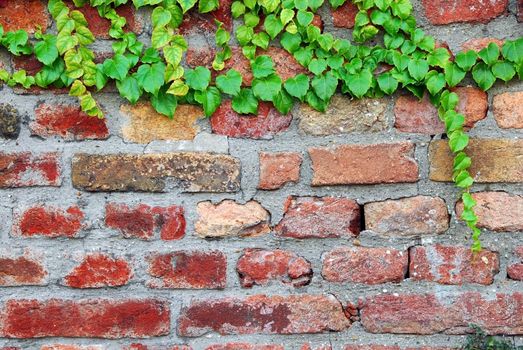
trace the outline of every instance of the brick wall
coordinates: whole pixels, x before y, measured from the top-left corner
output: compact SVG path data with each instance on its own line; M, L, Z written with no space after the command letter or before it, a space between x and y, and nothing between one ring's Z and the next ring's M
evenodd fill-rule
M268 350L272 349L429 350L458 348L473 322L491 334L505 334L523 345L523 140L523 83L513 82L484 93L471 85L456 88L473 140L470 147L477 184L474 188L484 245L483 253L472 256L468 231L458 219L461 207L450 179L450 158L435 109L426 100L419 102L401 92L389 99L353 101L338 95L325 115L298 105L289 116L280 116L270 105L262 104L258 116L239 117L226 100L210 121L202 118L202 110L189 106L180 107L173 121L157 115L145 102L130 107L109 90L97 95L108 119L91 119L80 113L77 103L60 90L48 91L1 88L0 117L0 348L52 350L147 349ZM415 0L415 11L421 25L454 53L523 35L523 1L503 0ZM181 28L191 42L187 65L210 64L213 16L232 26L227 10L204 16L190 15ZM0 1L0 23L9 30L41 26L52 29L44 2L36 0ZM353 22L353 6L348 4L333 12L326 6L319 11L325 29L346 37ZM120 12L128 18L129 27L146 39L151 31L147 11L136 13L125 5ZM92 9L83 9L100 41L96 46L100 55L109 50L106 25ZM283 50L269 49L282 76L291 76L302 70ZM2 52L0 60L4 66L38 70L35 60L9 58ZM248 63L236 52L229 64L249 77Z

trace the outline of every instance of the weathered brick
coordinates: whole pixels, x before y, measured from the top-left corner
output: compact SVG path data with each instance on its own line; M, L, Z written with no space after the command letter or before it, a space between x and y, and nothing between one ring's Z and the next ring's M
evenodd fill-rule
M358 235L360 231L360 206L353 200L344 198L328 197L288 197L284 209L284 215L282 219L274 229L275 233L280 236L304 239L305 238L350 238Z
M88 3L79 8L74 7L71 0L68 4L70 8L82 12L88 23L88 28L96 37L104 39L110 39L109 31L111 24L110 20L100 17L97 9L89 5ZM142 32L143 26L136 14L134 7L129 4L125 4L117 7L115 9L118 15L126 19L126 25L123 29L126 31L131 31L139 34Z
M471 195L476 200L477 204L474 210L478 218L477 226L488 229L492 231L505 232L515 232L523 230L523 218L521 215L523 208L523 196L515 195L504 192L478 192ZM458 202L456 206L456 212L459 218L463 210L462 202Z
M481 183L509 182L519 182L523 181L523 164L520 160L523 155L523 140L513 139L481 139L478 138L470 140L470 144L467 148L467 153L473 160L471 168L469 172L476 182ZM434 181L447 182L452 180L452 171L453 157L448 147L447 140L432 141L429 148L430 168L430 179Z
M317 346L314 347L309 344L305 344L299 349L302 350L333 350L331 345L325 345L325 344Z
M508 5L508 0L492 0L488 2L479 3L475 0L422 0L426 16L432 24L439 25L460 22L480 22L485 23L505 13Z
M0 188L11 188L35 186L61 186L61 168L59 162L59 157L57 153L50 153L34 154L30 152L10 153L6 153L0 152Z
M317 136L336 134L352 133L375 132L382 131L387 129L387 119L385 114L389 99L351 99L346 96L336 94L334 95L326 112L318 112L306 104L300 104L298 113L300 130L307 134Z
M380 234L388 236L412 236L440 234L446 231L449 226L449 216L446 204L441 198L425 196L417 196L393 200L388 200L380 202L367 203L364 207L365 219L365 228Z
M498 45L500 48L504 44L504 40L489 37L486 37L482 38L473 38L468 40L464 42L461 46L462 51L467 51L472 50L478 52L484 48L486 48L490 43L494 43Z
M292 152L271 153L261 152L259 155L259 161L260 171L258 189L271 190L282 188L287 183L291 182L298 183L300 176L300 169L302 161L302 157L300 153Z
M0 138L11 139L17 139L20 131L20 123L21 119L18 111L12 105L8 104L0 104Z
M402 132L418 133L434 135L445 132L445 125L439 118L437 110L426 96L421 100L413 96L407 95L398 97L394 108L395 120L395 128ZM486 93L479 89L471 87L457 87L452 90L459 96L458 112L464 114L465 118L465 128L472 128L477 122L486 118L488 107L488 97Z
M474 254L469 247L451 246L435 245L433 246L417 246L410 249L409 253L410 255L409 274L412 279L417 281L421 280L437 282L441 284L460 285L464 283L474 283L486 285L492 284L495 276L499 271L499 258L497 253L483 249L481 252Z
M208 346L205 350L284 350L284 347L281 345L265 345L259 344L239 343L228 343L224 344L216 344Z
M280 250L274 250L254 249L250 248L245 250L243 254L238 261L236 268L240 278L240 283L242 287L249 288L255 285L266 285L273 281L277 281L297 287L303 286L309 284L311 280L313 272L311 263L305 259L290 251Z
M441 294L383 294L368 298L362 305L360 311L362 325L365 330L372 333L421 334L433 334L437 333L454 334L463 334L471 332L469 324L475 324L488 334L501 334L512 335L523 334L523 293L518 292L510 293L497 293L490 295L483 295L477 292L453 292Z
M44 265L39 260L34 257L24 255L15 257L2 255L0 258L0 286L14 286L37 285L46 285L48 273Z
M147 259L149 264L148 273L152 278L147 283L148 287L153 288L192 289L221 289L225 288L226 282L226 273L227 263L225 254L219 251L197 252L190 252L178 251L173 253L160 254L156 253L149 255Z
M323 264L322 275L324 279L330 282L344 283L348 282L353 283L359 283L371 285L390 282L400 282L405 278L408 268L408 253L394 249L386 248L346 247L340 247L326 253L323 259Z
M92 337L113 339L126 337L139 338L165 335L169 333L170 325L170 311L168 302L152 299L110 300L106 299L66 300L60 299L40 300L8 300L3 309L3 324L0 332L3 336L11 338L69 337Z
M82 345L60 344L53 344L51 345L45 345L40 348L40 350L104 350L103 346L101 345Z
M414 144L407 142L399 142L401 143L361 145L343 145L327 148L312 147L308 149L312 161L313 173L312 186L339 185L417 182L419 170L418 165L414 157Z
M333 296L313 295L305 295L274 296L256 295L247 297L242 299L230 298L196 301L187 307L182 309L178 324L178 334L182 336L195 337L213 331L223 335L230 334L251 334L255 333L268 334L286 334L319 333L331 331L340 331L349 327L351 323L345 316L340 303Z
M122 105L121 112L129 117L129 122L123 126L122 131L123 137L125 141L145 144L158 140L193 140L200 128L195 123L204 115L201 108L193 105L180 105L177 107L173 119L167 118L155 111L149 103L139 103L135 105Z
M231 5L234 0L219 0L219 7L217 10L204 14L200 14L197 9L193 9L183 16L183 21L179 28L181 34L192 34L199 33L210 34L216 32L216 26L215 22L216 20L223 23L226 30L231 32L232 30L233 21L231 11Z
M144 154L116 154L110 155L76 154L72 162L72 180L74 187L88 191L138 191L161 192L166 190L166 179L172 178L177 186L185 192L234 192L238 190L240 185L240 165L239 160L227 155L185 152L184 153Z
M176 240L181 239L185 235L186 221L184 215L184 208L176 205L165 207L154 207L144 204L140 204L134 207L119 203L107 203L105 221L106 226L117 230L126 238L137 238L145 240L150 240L157 237L163 240Z
M519 22L523 22L523 0L519 0L518 5L517 14L517 18Z
M197 209L198 215L198 219L195 224L195 233L199 236L205 238L211 237L215 238L232 236L247 237L257 236L266 234L270 232L270 213L265 209L256 201L250 201L244 204L240 204L230 200L225 200L215 205L209 201L198 203Z
M41 236L50 238L65 237L70 238L77 237L83 229L87 226L84 221L84 213L78 206L74 205L67 208L52 206L37 205L20 212L15 212L14 216L13 231L13 236L20 237L30 237Z
M6 32L9 31L24 30L33 33L40 27L44 30L49 26L49 16L46 10L46 2L39 0L8 0L10 1L0 2L0 23Z
M523 281L523 246L520 246L515 248L515 253L516 257L518 260L518 262L510 264L507 268L507 272L508 278L515 280L522 281Z
M518 92L507 92L494 96L493 102L494 116L499 127L504 128L516 128L520 129L523 128L523 90Z
M183 345L172 345L174 346L168 345L169 346L161 345L156 346L154 345L145 345L137 343L134 343L129 346L123 348L122 350L191 350L193 349L189 346Z
M257 115L241 115L237 113L232 109L232 105L230 100L225 100L218 108L211 118L210 121L213 133L236 138L267 139L271 138L276 134L286 130L289 126L292 120L292 115L282 116L269 102L260 102Z
M346 1L344 4L336 9L331 8L332 18L334 27L347 28L353 28L355 23L355 18L359 10L357 6L351 1Z
M67 105L63 105L41 104L35 111L35 121L30 124L31 134L43 137L48 137L57 136L70 141L74 140L95 139L105 139L109 137L109 132L106 124L106 120L88 116L87 114L83 113L79 106Z
M92 288L115 287L126 285L132 277L133 273L128 261L122 258L114 258L106 254L98 253L93 253L84 257L83 261L72 270L64 279L64 285L74 288Z

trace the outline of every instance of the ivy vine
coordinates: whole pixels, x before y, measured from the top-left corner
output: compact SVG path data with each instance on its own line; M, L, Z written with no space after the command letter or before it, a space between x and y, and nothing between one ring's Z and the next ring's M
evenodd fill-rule
M232 15L242 23L235 30L235 39L250 62L253 78L251 86L245 86L240 72L230 69L213 80L210 69L201 66L190 70L181 66L182 58L189 46L177 29L189 10L207 13L218 9L220 0L132 0L134 7L153 6L151 46L146 48L133 32L125 32L126 19L116 13L116 7L132 2L128 0L72 0L76 8L89 4L97 9L100 16L110 21L113 55L102 63L95 64L95 55L90 48L95 39L82 12L70 9L63 0L49 0L48 9L56 23L58 33L52 34L37 31L32 39L25 31L4 32L0 25L0 45L16 56L34 54L44 67L32 77L22 69L11 73L0 69L0 80L9 86L69 88L70 94L78 98L83 111L91 116L102 118L104 114L91 94L114 81L121 96L133 104L143 97L149 99L158 112L172 118L178 104L187 103L201 105L206 116L211 116L221 103L223 95L232 98L232 109L241 114L257 113L259 100L271 102L282 114L287 114L296 102L303 102L320 111L325 111L332 96L338 91L356 98L378 98L392 94L399 88L406 89L421 99L427 92L445 125L450 149L454 153L453 180L461 192L464 209L461 217L472 231L473 251L480 251L481 247L474 208L476 204L469 192L474 180L470 174L471 159L466 153L469 137L464 130L464 116L456 111L459 99L452 89L465 79L467 72L482 90L489 90L498 79L506 83L517 75L521 79L523 75L523 38L508 40L500 47L492 43L477 53L473 51L461 52L453 59L447 49L436 46L435 39L417 27L410 0L351 0L358 8L351 41L325 33L313 23L315 13L326 0L237 0L232 3ZM277 74L272 58L261 53L277 40L309 72L284 80ZM212 65L215 71L222 72L233 53L230 46L231 34L217 20L216 41L217 50ZM342 5L348 0L328 0L333 9ZM371 46L364 44L372 40L379 43Z

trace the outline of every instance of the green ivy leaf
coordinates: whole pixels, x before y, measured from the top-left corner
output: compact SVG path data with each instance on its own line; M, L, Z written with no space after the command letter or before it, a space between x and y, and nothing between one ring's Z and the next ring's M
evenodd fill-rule
M166 67L163 62L159 62L151 65L147 64L141 65L138 70L134 75L140 85L145 91L155 95L159 93L160 89L164 84L165 71Z
M299 74L292 78L287 79L284 84L284 88L290 95L299 99L303 100L306 95L309 88L309 77L304 74Z
M202 13L207 13L215 10L218 9L219 5L219 0L200 0L199 3L199 12Z
M281 90L274 98L273 103L275 107L281 114L286 115L289 113L292 108L294 104L294 102L292 98L285 90Z
M506 82L510 81L510 80L515 76L516 72L514 68L514 65L508 62L496 62L492 67L492 72L496 78L498 78Z
M500 52L498 45L494 43L490 43L487 47L483 49L478 52L478 55L486 64L491 65L497 61L499 56Z
M242 76L238 71L231 69L225 75L221 75L216 78L216 85L222 92L230 95L235 96L240 92L242 81Z
M428 63L432 66L437 66L442 68L446 68L445 67L449 61L450 57L450 55L447 49L443 48L439 48L435 50L431 52L430 52L427 58Z
M274 97L280 92L282 86L282 82L279 76L275 74L273 74L261 79L254 79L252 83L252 87L254 94L258 98L263 101L273 101Z
M338 80L330 70L328 72L319 76L315 76L312 80L311 84L313 88L316 95L321 99L325 101L329 100L335 92L338 84Z
M473 78L481 89L485 91L491 88L495 82L496 78L493 74L488 66L485 63L481 62L474 66L472 73Z
M276 37L283 29L283 25L280 19L278 18L273 14L267 16L264 22L264 27L267 32L271 38L272 39L276 38Z
M126 56L120 54L116 54L112 59L108 59L104 61L103 66L103 70L104 74L113 79L118 80L123 80L127 75L130 68L130 63Z
M466 52L461 52L456 55L455 60L455 61L459 68L460 68L466 72L467 72L473 67L477 60L477 54L474 50L470 50Z
M210 117L214 113L221 103L221 93L216 87L212 87L212 86L202 91L196 91L195 96L196 101L202 104L204 111L206 117Z
M308 66L308 70L312 72L313 74L317 76L321 74L326 70L327 66L327 61L324 59L312 59L309 64Z
M353 75L349 75L347 80L345 81L351 93L355 96L359 98L363 97L371 87L372 83L373 76L371 72L367 70L363 70L358 73Z
M514 63L521 62L523 59L523 38L519 38L519 39L513 41L509 40L507 40L504 44L502 48L502 55L508 60Z
M185 75L186 82L188 86L195 90L202 91L206 90L209 85L211 78L211 73L209 69L205 67L199 66L194 69L190 69L186 70Z
M453 153L456 153L463 150L468 144L469 142L469 136L462 131L460 130L456 130L449 135L449 144L450 148Z
M266 55L261 55L257 57L256 56L255 60L251 61L251 68L254 78L263 78L275 73L274 65L273 61L271 57Z
M425 77L429 70L429 65L427 61L423 59L412 59L408 64L408 70L410 74L414 79L418 81L422 81Z
M251 89L243 88L238 95L235 96L232 100L232 107L235 112L242 114L257 114L258 110L258 99L254 95Z
M464 78L466 74L466 73L455 64L451 62L448 62L444 69L445 75L445 80L449 86L450 87L454 87L461 82Z
M56 36L46 36L44 40L39 42L35 44L34 48L35 54L37 59L45 65L49 66L57 59L59 55L58 50L56 46Z
M321 112L325 112L327 108L328 102L325 101L321 99L320 99L312 90L307 93L306 98L306 102L314 109Z
M252 38L252 43L257 46L262 48L265 50L267 49L269 44L270 38L268 34L264 32L261 32L254 34Z
M392 94L397 90L398 86L398 82L389 71L378 76L377 79L378 84L381 90L388 95Z
M165 86L160 89L159 93L155 97L155 95L151 96L151 103L155 110L159 113L167 116L172 119L176 110L178 104L176 96L167 93L168 86Z
M183 11L183 13L185 13L193 7L197 2L197 0L177 0Z
M284 49L289 52L292 53L296 52L300 47L302 39L300 34L291 34L287 32L285 32L282 36L280 40L280 42Z
M140 97L141 93L141 89L137 79L131 76L126 76L122 81L116 81L117 87L121 95L133 104L137 102Z

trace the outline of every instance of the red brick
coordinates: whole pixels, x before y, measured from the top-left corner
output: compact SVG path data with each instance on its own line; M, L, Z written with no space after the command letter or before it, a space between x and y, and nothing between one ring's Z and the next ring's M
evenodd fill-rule
M13 236L27 237L42 236L50 238L63 237L71 238L75 237L87 226L84 222L84 214L78 206L71 206L67 208L63 208L52 206L40 206L32 207L20 213L15 213L15 217L13 227Z
M406 95L398 98L394 107L395 121L395 128L402 132L418 133L434 135L445 132L445 125L439 118L437 110L426 96L420 101L417 97ZM486 93L479 89L471 87L457 87L452 90L457 93L459 100L457 111L465 115L465 127L472 128L477 122L486 118L488 107L488 97Z
M515 195L504 192L479 192L471 194L478 204L474 209L478 219L477 227L484 228L492 231L503 232L515 232L523 230L523 218L521 215L523 208L523 196ZM459 218L463 210L463 206L460 201L456 206L456 212Z
M412 236L440 234L446 231L449 227L449 216L447 207L444 201L440 197L419 196L368 203L364 205L365 221L365 229L387 236Z
M517 259L518 257L519 261L519 262L511 264L507 267L507 273L509 278L514 280L523 281L523 246L520 246L515 249L515 254Z
M100 17L97 9L89 5L89 3L80 8L76 8L71 2L68 6L83 13L88 23L89 30L98 38L109 39L110 20ZM116 9L117 14L125 18L127 24L123 29L126 31L131 31L140 34L142 31L142 24L137 17L133 6L128 4L119 6Z
M523 22L523 0L519 0L518 5L517 14L517 18L519 22Z
M362 305L360 310L362 327L367 331L373 333L418 334L434 334L438 333L453 334L463 334L471 332L469 324L475 324L488 334L496 334L517 335L523 333L523 293L516 292L511 294L505 293L498 293L490 295L483 295L477 292L450 293L432 294L384 294L368 298Z
M225 254L219 251L197 252L190 252L178 251L165 254L152 254L147 258L149 265L148 272L153 278L147 282L147 286L151 288L194 289L221 289L225 288L227 263Z
M274 229L275 233L280 236L304 239L307 238L338 238L343 237L348 238L357 236L360 231L360 206L353 200L344 198L328 197L288 197L284 209L284 215L282 219Z
M198 217L194 227L196 234L203 238L215 238L236 236L241 237L254 237L266 234L270 232L270 214L261 204L256 201L250 201L244 204L241 204L231 200L225 200L215 205L211 201L200 202L197 207Z
M216 344L208 346L205 350L284 350L284 347L281 345L262 345L258 344L240 343L228 343L224 344Z
M72 270L64 279L64 285L74 288L92 288L115 287L126 285L132 277L133 273L131 268L126 260L121 258L114 258L106 254L94 253L86 256L81 263Z
M152 299L110 300L106 299L74 300L52 299L43 301L33 300L8 300L5 304L3 315L3 324L0 332L3 336L11 338L69 337L92 337L113 339L126 337L139 338L165 335L169 333L170 325L170 315L169 304L163 301Z
M106 123L106 119L101 119L89 116L81 111L80 107L68 105L58 105L42 104L35 111L35 120L30 126L32 134L42 137L46 137L57 136L67 140L101 139L105 139L109 137L109 132Z
M292 182L298 182L300 175L300 169L302 161L302 157L300 153L291 152L271 153L261 152L259 156L260 175L258 187L259 189L270 190L278 189L282 187L287 183Z
M175 205L166 207L152 207L145 204L140 204L131 208L127 204L109 203L106 206L106 213L105 222L106 226L117 230L126 238L137 238L145 240L150 240L158 236L163 240L177 240L182 238L185 234L186 221L185 221L183 208Z
M494 0L478 3L478 0L421 0L425 10L425 14L432 24L439 25L460 22L477 22L486 23L495 18L505 13L508 5L508 0Z
M223 335L230 334L289 334L318 333L343 330L349 327L351 323L345 316L341 304L333 296L313 295L303 295L274 296L256 295L241 299L231 298L202 300L193 302L190 306L182 309L178 324L178 335L183 336L195 337L213 331Z
M286 130L289 126L292 120L292 115L285 116L281 115L269 102L260 102L257 115L241 115L232 110L231 100L226 100L221 104L213 115L210 120L213 133L227 136L237 138L264 139L269 139L278 133Z
M500 47L504 44L504 40L499 39L495 38L491 38L487 37L488 38L476 38L470 39L464 42L461 46L462 51L467 51L472 50L478 52L484 48L486 48L490 43L494 43L498 45Z
M394 249L386 248L346 247L339 247L325 254L323 261L322 277L329 282L346 283L346 282L367 284L371 285L390 282L400 282L405 278L408 268L408 253Z
M192 350L191 346L181 345L168 346L162 345L157 346L153 345L145 345L137 343L134 343L129 346L123 348L122 350Z
M351 1L346 1L344 4L336 9L333 9L331 6L332 18L334 27L349 28L353 28L355 23L355 18L359 10L357 6Z
M224 28L231 33L233 22L231 11L231 5L234 0L219 0L220 5L218 9L209 13L201 14L196 9L192 9L183 17L183 21L179 28L180 34L200 33L209 34L213 34L216 30L215 20L222 22L224 24Z
M80 345L60 344L53 344L51 345L45 345L40 348L40 350L104 350L104 348L100 345L95 345L91 346L87 345L85 346Z
M331 346L332 345L321 345L314 347L309 344L305 344L299 349L302 350L333 350Z
M418 281L422 280L436 282L441 284L458 285L465 283L474 283L486 285L492 284L494 280L494 276L499 272L499 257L497 253L484 249L478 253L472 253L470 247L448 246L437 245L433 246L419 246L411 248L409 252L410 255L409 274L412 279Z
M280 281L285 284L289 284L295 287L307 285L310 283L313 273L311 263L305 259L290 251L280 250L272 250L254 249L250 248L245 250L243 254L238 261L236 269L239 275L241 287L249 288L255 285L266 285L273 281Z
M414 157L414 144L410 142L399 142L401 143L358 145L343 145L327 148L312 147L308 150L312 161L313 175L312 186L338 185L418 182L419 167Z
M35 258L28 256L11 257L3 256L0 259L0 286L12 286L35 285L42 285L46 284L48 273L42 263Z
M493 103L493 107L494 117L497 123L500 128L512 128L523 129L523 90L518 92L507 92L494 96Z
M59 157L57 153L53 153L33 154L29 152L11 153L0 153L0 188L12 188L34 186L60 186L61 182L61 168L59 162Z
M0 23L6 32L20 30L25 30L34 33L39 26L45 31L49 25L49 16L46 10L46 2L39 0L11 0L0 2Z
M258 49L257 55L269 55L273 60L276 71L283 81L300 74L307 74L307 70L297 62L295 58L288 52L281 48L271 46L266 50ZM247 86L251 86L253 78L249 60L243 54L241 48L236 47L232 47L232 57L226 61L224 70L217 72L213 72L213 76L224 73L230 69L236 70L243 76L242 85ZM190 67L205 66L211 70L215 52L212 48L204 48L202 49L188 49L186 61Z

